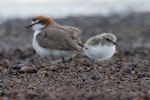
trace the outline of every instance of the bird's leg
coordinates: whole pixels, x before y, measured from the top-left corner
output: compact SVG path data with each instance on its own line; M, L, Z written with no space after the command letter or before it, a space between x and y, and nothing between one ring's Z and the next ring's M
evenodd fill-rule
M45 58L41 58L42 64L42 66L49 66L54 65L54 62L50 61L49 60L47 57L43 57Z
M100 78L100 75L98 71L95 66L95 60L93 59L92 61L92 65L94 69L94 73L97 78Z
M65 59L62 55L62 63L65 63Z
M40 58L41 60L41 64L42 66L46 66L46 62L45 58Z
M65 66L65 62L66 62L64 57L62 56L61 60L63 60L59 63L61 63L61 66Z

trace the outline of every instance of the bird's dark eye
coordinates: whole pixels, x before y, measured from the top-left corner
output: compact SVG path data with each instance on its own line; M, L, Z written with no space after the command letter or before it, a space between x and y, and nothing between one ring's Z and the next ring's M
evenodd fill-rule
M32 21L35 21L35 19L32 19Z
M43 23L44 22L40 20L39 23Z
M111 40L106 38L107 41L111 41Z

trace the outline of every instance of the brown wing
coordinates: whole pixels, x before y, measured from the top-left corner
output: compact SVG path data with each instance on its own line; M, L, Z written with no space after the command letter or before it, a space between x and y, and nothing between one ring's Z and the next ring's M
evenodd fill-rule
M49 30L45 31L47 30L45 30L37 36L37 40L39 43L39 45L45 48L54 49L66 50L75 51L80 51L81 49L81 48L78 43L78 37L75 38L75 36L71 34L64 30L53 27L54 28L49 28Z
M73 33L75 33L79 35L80 33L81 35L81 30L78 29L78 28L71 26L64 25L63 27L69 31Z
M79 37L80 37L81 31L81 30L75 27L71 26L63 25L65 26L57 27L58 28L68 32L74 40L78 40L76 41L81 47L85 46L82 44L82 42Z

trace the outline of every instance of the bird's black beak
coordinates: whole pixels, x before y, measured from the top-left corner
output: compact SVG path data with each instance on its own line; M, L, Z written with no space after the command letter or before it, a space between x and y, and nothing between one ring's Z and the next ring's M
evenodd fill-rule
M36 24L38 24L42 22L40 21L35 23L34 23L30 25L26 26L26 28L29 28Z
M32 24L27 26L24 28L29 28L33 26L34 25L36 24Z

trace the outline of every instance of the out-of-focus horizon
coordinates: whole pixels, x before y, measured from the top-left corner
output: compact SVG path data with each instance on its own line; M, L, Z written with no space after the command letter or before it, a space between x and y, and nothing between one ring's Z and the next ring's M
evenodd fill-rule
M12 18L24 18L31 17L37 15L45 15L50 16L56 18L60 18L70 16L78 16L82 15L87 16L98 15L107 16L113 14L125 12L126 13L131 11L142 12L150 12L150 5L149 7L150 1L146 0L105 0L88 0L90 1L84 0L43 0L6 0L2 1L2 0L0 2L0 8L1 18L2 20L6 20Z

